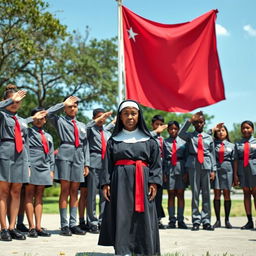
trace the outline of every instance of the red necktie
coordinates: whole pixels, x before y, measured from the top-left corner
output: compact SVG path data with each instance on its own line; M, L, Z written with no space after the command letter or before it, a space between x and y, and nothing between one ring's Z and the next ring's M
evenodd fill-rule
M45 153L48 154L49 152L49 148L47 140L45 135L41 129L40 128L39 132L41 136L41 140L43 148Z
M20 125L16 117L17 116L12 116L12 117L15 121L14 136L16 150L19 154L23 149L23 142L21 132Z
M160 148L161 157L163 158L163 138L159 136Z
M244 158L244 161L243 166L245 167L249 164L249 160L250 146L248 141L244 143L244 156L243 154Z
M101 155L102 159L104 159L106 151L106 145L107 147L106 142L103 129L100 130L101 138L101 147L102 145L101 151Z
M172 153L171 162L173 166L176 166L177 162L177 151L176 140L174 140L172 146Z
M73 120L75 119L71 120L73 124L74 128L74 131L75 143L74 142L76 148L77 147L80 145L79 140L79 131L75 120Z
M224 143L222 142L218 153L219 163L222 164L224 160L224 156L225 148Z
M204 154L203 141L202 134L198 134L198 145L197 158L200 164L201 162L201 165L204 161Z

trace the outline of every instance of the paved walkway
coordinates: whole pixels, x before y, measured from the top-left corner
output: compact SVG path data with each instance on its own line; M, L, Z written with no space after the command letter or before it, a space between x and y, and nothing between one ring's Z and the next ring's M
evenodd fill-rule
M193 232L189 230L181 230L177 229L173 230L160 230L161 248L161 253L164 254L177 252L184 256L201 256L209 252L211 256L216 255L223 256L223 253L233 254L235 256L256 256L256 231L241 231L240 226L244 225L246 221L246 217L236 217L230 219L234 227L231 231L224 228L216 229L214 232L201 230L197 232ZM43 226L48 228L52 235L50 238L28 238L24 241L18 241L6 242L0 241L0 256L7 256L11 255L16 256L80 256L84 253L87 253L92 256L100 256L113 255L113 247L103 247L97 245L98 235L88 233L84 236L80 236L64 237L59 235L59 215L45 214L43 217ZM191 223L188 217L185 222ZM168 219L164 219L164 223L168 223Z

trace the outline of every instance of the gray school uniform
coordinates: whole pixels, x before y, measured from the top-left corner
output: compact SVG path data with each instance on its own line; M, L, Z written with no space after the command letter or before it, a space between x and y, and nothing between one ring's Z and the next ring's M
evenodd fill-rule
M103 196L102 191L100 188L100 181L103 170L103 164L101 152L102 148L101 137L100 130L103 129L104 136L106 143L109 138L111 134L110 130L115 126L111 123L101 128L96 125L91 126L87 127L88 138L90 153L90 171L87 177L87 185L88 189L87 196L87 211L86 209L87 217L87 224L89 227L94 226L101 224L102 216L104 209L105 204L105 200ZM100 203L99 201L99 218L97 218L96 213L96 195L99 188Z
M43 148L41 139L41 135L39 132L40 128L34 126L33 127L28 129L29 139L29 148L31 163L31 171L29 184L38 185L43 185L47 187L52 185L52 180L50 174L51 171L54 171L54 146L52 136L48 133L42 130L47 140L47 141L49 148L49 153L47 154L45 153Z
M170 137L164 140L164 150L163 169L164 175L167 176L167 189L170 190L181 189L185 189L186 185L183 179L183 175L186 173L185 166L187 148L186 146L186 142L180 138L179 137L175 138L177 145L176 143L177 153L177 162L176 166L173 166L171 161L172 155L172 147L174 139L174 138Z
M256 139L252 136L249 140L245 139L240 140L239 142L235 143L235 159L238 160L238 176L240 183L241 188L245 187L252 188L256 187ZM243 160L244 144L247 140L250 144L249 162L248 166L244 167L243 164Z
M202 131L204 154L204 161L201 165L197 159L198 132L186 132L191 124L188 120L180 130L178 136L184 140L188 143L188 156L185 165L187 169L188 167L189 177L192 193L192 220L193 224L210 224L211 214L210 191L210 172L212 171L216 172L216 164L214 143L212 137L208 134ZM202 212L199 211L199 195L202 190Z
M223 141L216 140L214 141L215 145L215 150L217 166L217 170L216 177L213 183L213 188L223 190L223 189L227 190L231 190L232 185L233 181L233 169L234 155L234 151L235 145L232 143L226 140ZM224 160L220 165L219 158L219 152L221 145L222 141L224 143L224 149L225 147L224 156Z
M74 144L75 140L74 132L74 128L71 117L65 116L59 116L54 113L56 113L64 108L64 103L59 103L52 107L47 110L49 119L57 130L61 142L59 148L58 153L55 158L55 173L54 180L65 180L73 182L83 182L84 178L83 171L85 166L90 166L89 149L87 138L87 133L85 124L76 120L76 122L79 132L79 139L80 145L76 148Z
M4 108L13 103L12 99L8 99L0 102L0 155L0 181L4 181L10 183L27 183L29 180L29 167L30 165L28 149L28 135L27 124L26 120L20 117L16 114L14 114L4 109ZM23 150L18 154L15 148L14 132L15 124L15 120L11 117L16 116L20 125L21 132L23 140Z

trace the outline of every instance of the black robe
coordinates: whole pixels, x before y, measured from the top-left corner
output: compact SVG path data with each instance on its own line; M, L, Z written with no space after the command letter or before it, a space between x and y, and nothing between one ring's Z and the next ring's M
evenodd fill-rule
M148 255L160 255L160 246L157 215L154 200L149 202L148 193L148 187L150 183L156 184L162 186L161 165L159 147L155 139L151 138L145 142L128 143L116 141L111 137L108 142L104 168L104 173L101 181L101 185L109 184L111 191L110 203L106 202L99 239L99 245L110 246L114 246L115 254L131 254L129 253ZM138 160L142 160L148 163L148 167L143 167L144 171L144 190L145 200L144 198L145 210L142 214L134 211L135 171L135 165L115 166L115 161L123 159Z

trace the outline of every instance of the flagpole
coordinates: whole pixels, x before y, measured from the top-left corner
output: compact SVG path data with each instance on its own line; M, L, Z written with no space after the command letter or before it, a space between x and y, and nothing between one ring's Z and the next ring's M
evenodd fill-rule
M122 78L123 72L123 42L122 23L122 1L124 0L116 0L118 4L118 103L120 104L123 99L123 76Z

